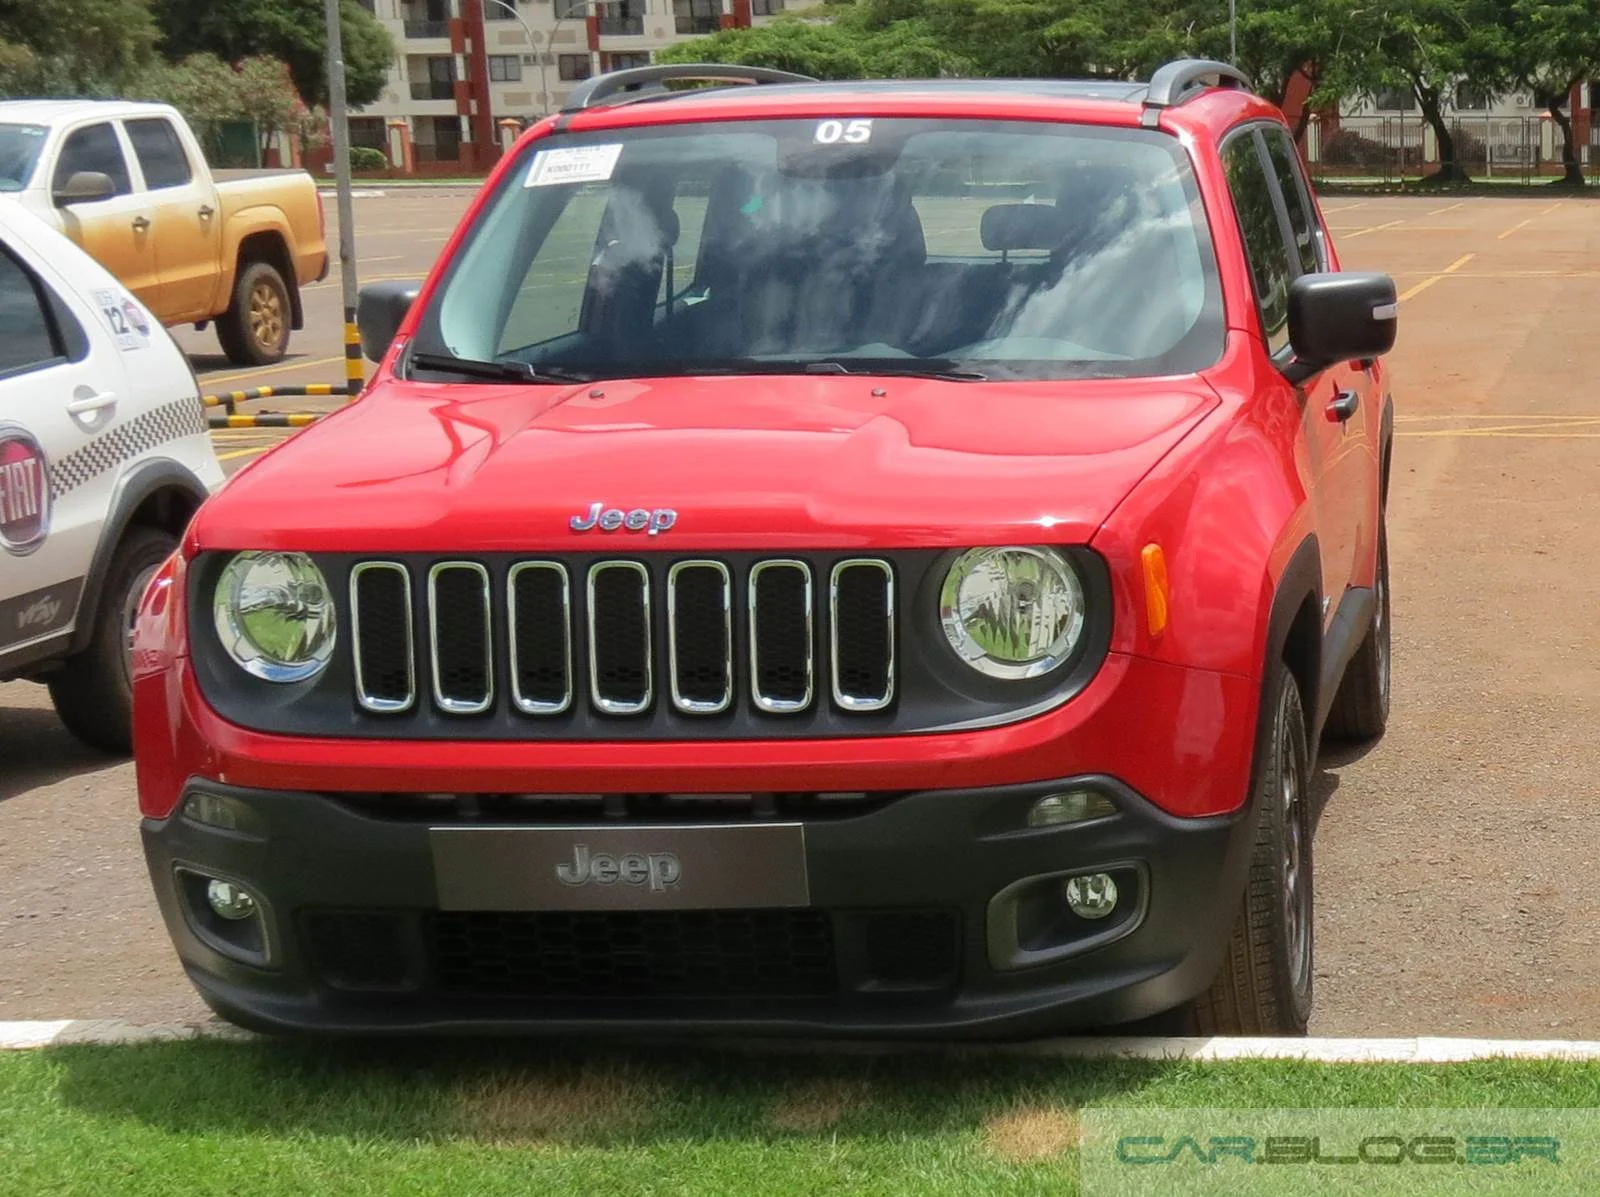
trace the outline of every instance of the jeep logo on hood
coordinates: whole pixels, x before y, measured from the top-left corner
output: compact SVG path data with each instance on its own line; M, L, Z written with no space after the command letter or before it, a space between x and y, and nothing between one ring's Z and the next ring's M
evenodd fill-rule
M603 531L614 531L622 527L630 531L647 531L651 537L674 527L678 514L674 509L662 508L649 509L637 508L625 511L620 508L605 508L601 502L593 502L585 514L571 516L568 524L574 532L587 532L597 527Z
M16 555L26 555L42 544L48 533L51 495L46 460L41 446L31 435L16 425L0 424L0 547Z

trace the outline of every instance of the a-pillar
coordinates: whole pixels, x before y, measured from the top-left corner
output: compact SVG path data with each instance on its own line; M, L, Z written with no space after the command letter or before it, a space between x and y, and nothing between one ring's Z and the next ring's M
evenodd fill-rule
M403 118L392 118L387 121L387 128L390 164L393 168L407 175L415 174L415 155L412 134L409 121Z

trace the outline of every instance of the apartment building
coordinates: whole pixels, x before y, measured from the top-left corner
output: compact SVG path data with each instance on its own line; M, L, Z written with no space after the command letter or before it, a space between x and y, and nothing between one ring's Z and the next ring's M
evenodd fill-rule
M350 116L351 143L384 150L395 163L424 175L485 170L501 153L503 120L527 121L559 108L574 85L596 73L649 64L658 50L683 39L762 22L782 10L786 0L360 0L391 32L398 52L383 96Z

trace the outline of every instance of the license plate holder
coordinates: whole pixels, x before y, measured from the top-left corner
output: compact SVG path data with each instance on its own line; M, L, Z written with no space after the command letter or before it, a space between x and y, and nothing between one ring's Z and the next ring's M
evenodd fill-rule
M810 904L803 823L775 823L756 825L584 826L489 826L429 828L439 909L455 911L602 911L802 907Z

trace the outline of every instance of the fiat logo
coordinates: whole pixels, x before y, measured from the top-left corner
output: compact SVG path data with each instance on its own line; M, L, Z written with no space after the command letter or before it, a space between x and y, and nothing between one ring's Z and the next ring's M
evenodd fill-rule
M15 555L26 555L38 547L49 533L50 491L46 460L41 446L31 434L14 425L0 425L0 547Z

